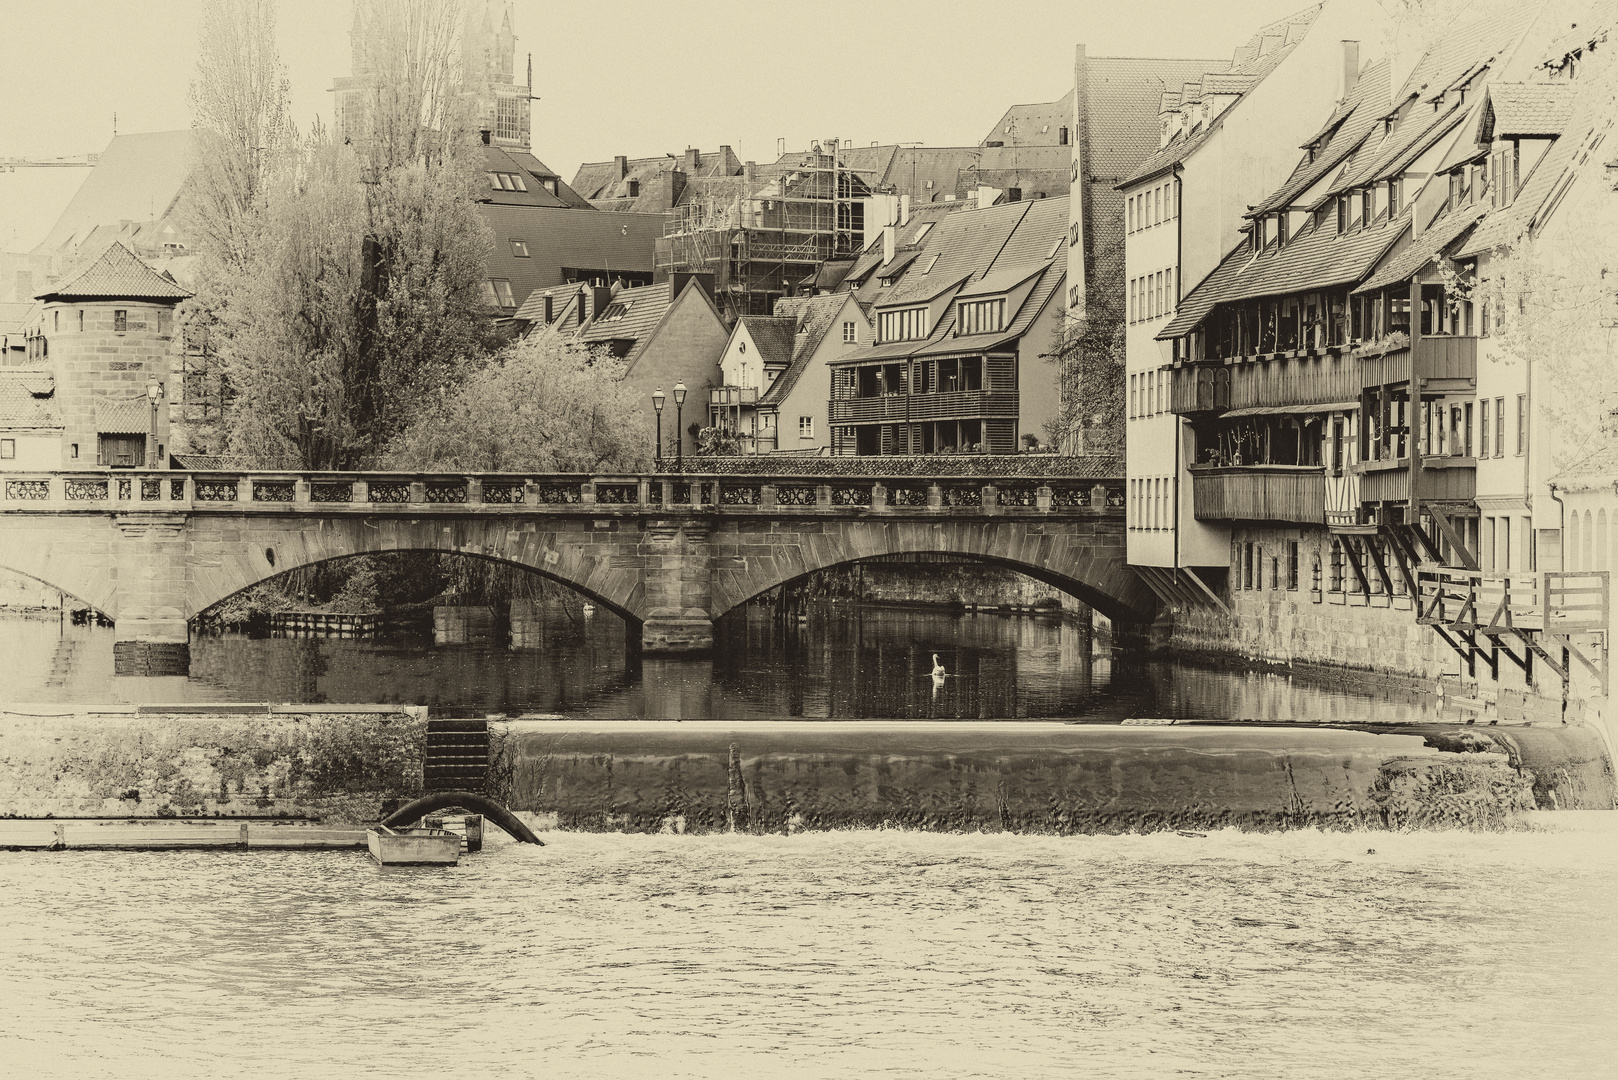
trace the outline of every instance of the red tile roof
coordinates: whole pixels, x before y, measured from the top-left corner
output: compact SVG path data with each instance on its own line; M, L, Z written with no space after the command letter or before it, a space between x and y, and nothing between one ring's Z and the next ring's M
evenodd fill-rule
M87 262L79 271L37 293L36 298L45 301L68 299L111 299L177 301L193 295L158 273L118 242L114 242L97 258Z

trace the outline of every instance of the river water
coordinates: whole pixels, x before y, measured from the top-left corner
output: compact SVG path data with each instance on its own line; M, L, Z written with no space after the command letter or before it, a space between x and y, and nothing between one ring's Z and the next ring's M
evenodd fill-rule
M436 714L530 713L601 718L1082 718L1103 721L1135 716L1300 720L1429 719L1436 715L1433 699L1397 689L1359 684L1325 686L1268 673L1240 673L1144 660L1114 653L1071 620L826 603L813 606L806 621L778 621L767 608L749 607L719 622L713 659L700 661L641 659L627 648L623 622L603 611L583 615L574 604L548 602L532 647L514 648L501 628L489 640L439 644L430 635L371 640L194 635L189 680L114 678L111 629L59 625L57 618L0 618L0 656L13 658L0 700L24 702L194 701L361 702L429 705ZM935 653L949 674L940 686L929 677Z
M1215 1077L1430 1078L1613 1077L1618 1041L1611 1015L1618 990L1618 836L1609 813L1538 815L1532 831L1494 834L1313 833L1044 837L866 832L759 837L548 834L542 850L497 840L455 869L379 869L361 855L338 853L0 853L0 999L7 1007L0 1042L6 1076L75 1078L151 1076L266 1077Z

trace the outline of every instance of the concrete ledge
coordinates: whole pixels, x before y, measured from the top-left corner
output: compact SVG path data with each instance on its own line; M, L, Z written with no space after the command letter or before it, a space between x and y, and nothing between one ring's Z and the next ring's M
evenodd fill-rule
M1490 741L1434 740L1423 730L1376 731L1260 725L1092 725L1015 722L782 722L508 721L490 725L497 758L491 772L506 779L498 795L511 809L553 817L559 827L597 831L760 831L893 826L925 829L1048 832L1116 832L1183 827L1392 827L1434 825L1492 828L1536 804L1535 777L1505 747Z

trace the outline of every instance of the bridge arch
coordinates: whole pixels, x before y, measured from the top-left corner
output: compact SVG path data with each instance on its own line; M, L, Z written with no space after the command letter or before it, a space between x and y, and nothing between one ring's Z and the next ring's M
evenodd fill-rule
M905 554L935 554L1011 568L1075 596L1111 619L1125 623L1149 622L1155 617L1156 597L1127 564L1121 535L1096 523L1065 522L1058 527L1022 519L944 523L924 520L856 521L794 535L784 526L753 535L739 529L736 542L739 558L725 560L726 538L719 534L711 613L715 619L765 592L818 571L882 556Z
M598 564L604 561L580 549L590 546L571 536L520 522L428 519L422 520L345 518L314 521L315 528L254 529L246 544L220 538L220 559L197 558L187 578L186 617L192 619L231 597L291 571L358 556L408 552L452 554L516 567L560 584L624 619L631 628L643 621L637 606L643 589ZM193 541L194 548L206 548L211 542L201 538Z

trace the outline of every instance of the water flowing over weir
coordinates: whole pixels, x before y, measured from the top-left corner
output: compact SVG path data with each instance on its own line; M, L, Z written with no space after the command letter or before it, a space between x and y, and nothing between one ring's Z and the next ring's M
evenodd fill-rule
M1132 1080L1177 1076L1371 1080L1391 1076L1475 1080L1608 1076L1618 1040L1609 1012L1618 989L1618 929L1609 912L1618 881L1618 833L1608 815L1540 814L1529 830L1498 833L1212 832L1203 837L934 835L892 830L754 837L543 833L547 848L508 844L496 833L482 855L450 870L377 870L363 854L13 853L0 858L0 905L27 914L0 936L0 989L8 1003L6 1062L31 1080L197 1074L229 1080L277 1075L415 1080L448 1076L833 1077L1101 1076Z

